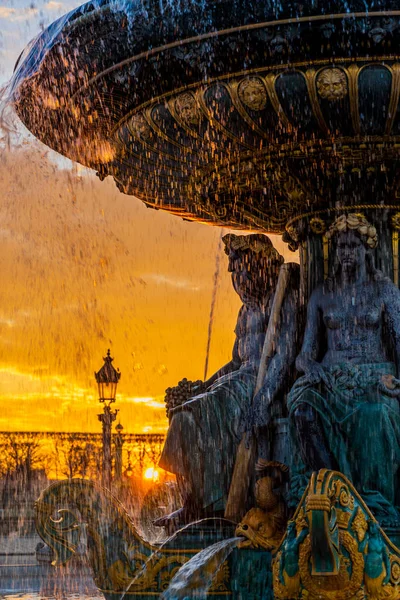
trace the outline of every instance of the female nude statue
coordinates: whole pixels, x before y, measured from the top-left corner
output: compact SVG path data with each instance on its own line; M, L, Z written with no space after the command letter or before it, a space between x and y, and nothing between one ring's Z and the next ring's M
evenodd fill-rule
M309 302L305 335L302 350L296 361L297 369L305 374L293 387L288 398L288 407L294 433L295 455L297 449L307 470L326 468L338 470L350 478L369 506L382 521L392 522L397 520L396 503L396 477L400 461L400 413L399 409L400 383L398 379L400 360L400 291L374 267L371 251L378 243L376 231L361 214L341 215L331 226L328 235L336 245L336 260L331 278L313 292Z

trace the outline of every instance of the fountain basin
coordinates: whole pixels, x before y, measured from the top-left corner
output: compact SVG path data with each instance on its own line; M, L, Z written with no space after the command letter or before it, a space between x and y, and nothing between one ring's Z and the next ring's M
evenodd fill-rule
M398 205L398 176L396 164L400 148L400 13L394 2L346 3L283 2L281 7L269 2L234 2L219 1L157 2L123 2L104 1L87 3L55 23L36 39L17 63L11 90L17 113L32 133L54 150L96 170L101 178L111 174L120 190L143 200L148 206L164 209L185 218L234 227L254 227L280 234L290 220L304 213L326 209L338 202L360 204L371 189L375 192L367 203Z

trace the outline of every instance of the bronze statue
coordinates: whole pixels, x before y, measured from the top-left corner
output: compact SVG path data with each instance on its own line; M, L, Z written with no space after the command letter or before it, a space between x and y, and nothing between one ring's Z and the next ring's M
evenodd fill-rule
M166 518L158 519L157 524L171 527L188 522L201 516L223 514L228 493L237 449L241 436L251 420L248 414L254 392L265 335L280 267L284 260L274 248L269 238L261 234L242 236L228 234L223 239L228 257L233 286L243 302L235 329L236 337L231 361L205 382L191 388L196 393L183 403L169 401L171 397L179 398L178 390L168 390L167 399L170 426L160 462L162 468L179 476L185 482L185 504L183 508ZM256 406L267 413L283 387L287 384L288 374L295 358L296 319L292 296L283 303L282 314L291 314L289 319L283 318L277 336L275 356L271 359L263 388L256 399ZM187 381L180 389L189 388ZM265 423L269 423L269 417L265 416ZM282 413L281 407L276 413Z
M313 292L308 305L307 322L302 350L295 364L304 375L294 386L289 395L288 404L292 423L296 429L295 442L306 469L315 471L322 468L338 470L350 478L369 506L382 522L393 523L398 519L396 511L396 477L400 461L400 416L399 405L400 389L398 380L400 357L400 292L389 279L374 267L372 252L378 242L376 230L362 215L350 214L338 217L328 231L328 236L336 247L332 276ZM294 474L301 471L298 465L292 470Z

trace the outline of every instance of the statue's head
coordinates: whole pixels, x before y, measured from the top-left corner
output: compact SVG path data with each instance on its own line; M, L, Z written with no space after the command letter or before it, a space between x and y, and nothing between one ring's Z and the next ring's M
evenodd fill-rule
M282 256L277 252L269 238L262 234L255 234L243 236L228 233L223 239L225 246L225 252L229 258L228 270L232 273L232 279L233 287L240 297L244 304L248 305L261 303L271 289L276 285L280 267L284 260Z
M376 228L369 223L363 215L354 213L340 215L333 223L330 227L326 235L328 239L335 239L336 243L336 262L341 271L350 273L356 271L359 266L366 262L370 272L374 272L373 261L371 251L378 245L378 238Z
M271 510L281 502L282 491L283 485L287 482L289 470L287 465L277 461L270 461L259 457L255 466L255 471L257 478L254 488L255 501L257 506L265 510Z
M378 523L371 519L368 522L368 531L370 535L378 535L379 533L379 528Z

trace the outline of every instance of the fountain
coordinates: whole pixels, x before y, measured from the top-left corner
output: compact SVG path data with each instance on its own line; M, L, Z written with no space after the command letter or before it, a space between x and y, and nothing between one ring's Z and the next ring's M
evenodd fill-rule
M64 482L44 491L38 502L38 530L63 563L77 548L81 521L87 523L88 550L97 585L108 599L159 597L182 564L212 543L222 555L235 533L243 539L217 570L206 593L215 597L344 600L400 598L400 529L398 471L400 463L400 318L399 264L400 194L397 160L400 155L400 13L394 0L281 0L230 0L93 0L57 21L35 39L18 60L9 92L19 118L35 136L57 152L96 170L101 179L112 176L121 192L140 198L149 208L165 210L186 219L242 230L281 234L291 250L300 249L300 282L288 282L290 267L271 271L271 257L258 271L253 259L260 251L250 240L232 260L233 284L243 300L246 315L262 314L264 345L258 352L247 391L249 413L229 430L234 442L227 462L207 448L207 436L198 415L210 404L209 431L222 393L217 380L202 390L189 383L190 393L172 414L169 447L173 448L177 418L187 423L203 464L196 492L186 450L180 457L185 480L192 482L189 496L204 499L207 468L221 462L221 485L213 505L201 501L180 514L186 524L160 549L144 543L115 499L88 482ZM271 273L264 296L253 298L263 285L253 283L259 273ZM247 263L252 293L244 293L239 280ZM258 467L265 495L251 492ZM292 350L298 355L296 366L302 377L294 374ZM196 596L183 574L188 596ZM175 447L182 451L185 437ZM300 352L295 340L304 340ZM210 499L218 486L211 484Z

